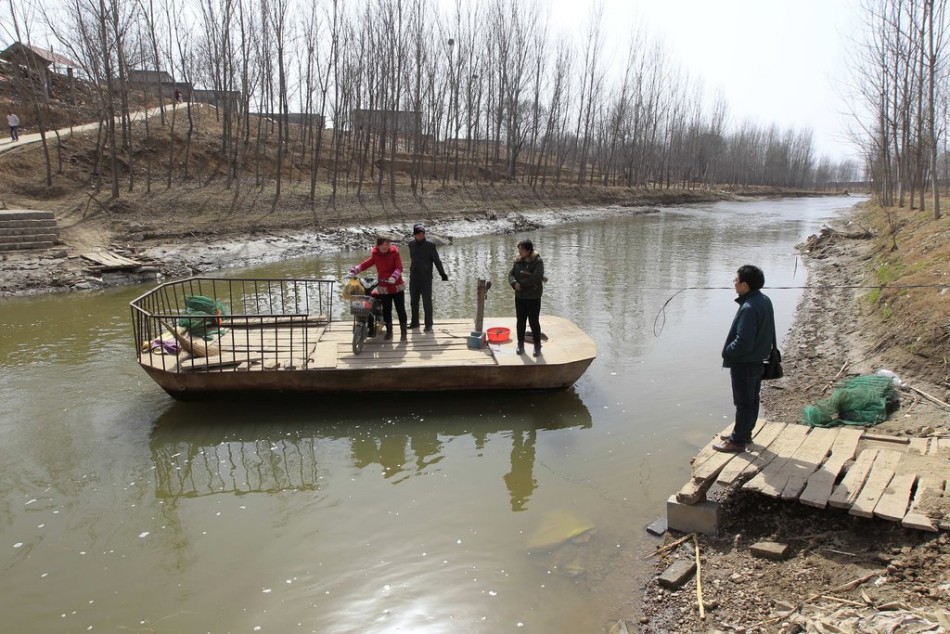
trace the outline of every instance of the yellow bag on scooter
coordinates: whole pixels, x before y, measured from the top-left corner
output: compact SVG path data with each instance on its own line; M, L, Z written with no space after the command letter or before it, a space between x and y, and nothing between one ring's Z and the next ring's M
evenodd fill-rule
M365 288L359 278L351 278L344 286L342 293L343 299L348 301L352 295L365 295Z

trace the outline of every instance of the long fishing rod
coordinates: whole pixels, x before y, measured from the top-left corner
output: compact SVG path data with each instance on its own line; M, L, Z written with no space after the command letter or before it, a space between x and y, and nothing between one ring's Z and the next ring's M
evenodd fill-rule
M854 289L882 290L885 288L895 290L920 289L945 289L950 288L949 284L926 284L922 285L810 285L788 286L769 286L767 290L806 290L810 289L817 290ZM665 309L678 295L690 290L727 290L734 291L734 287L693 286L682 288L669 297L660 308L654 320L653 330L656 337L660 335L665 325ZM642 290L665 290L643 288Z

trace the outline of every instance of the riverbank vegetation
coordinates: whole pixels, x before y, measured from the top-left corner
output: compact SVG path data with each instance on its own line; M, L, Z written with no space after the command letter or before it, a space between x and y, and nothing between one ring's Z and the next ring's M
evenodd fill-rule
M566 186L693 190L722 187L840 188L860 179L858 165L817 157L811 132L746 121L733 124L726 99L708 102L699 79L680 69L666 50L644 32L633 32L619 51L607 50L602 29L604 16L592 11L581 33L554 33L539 4L502 0L461 3L448 10L428 0L302 3L290 0L214 0L196 5L175 0L159 7L129 0L52 2L36 1L14 5L12 31L21 42L60 52L90 88L87 97L98 122L91 180L97 200L121 198L156 185L173 190L203 176L194 172L201 161L215 165L214 176L203 183L233 192L256 187L258 204L280 209L292 183L313 208L334 207L341 198L421 196L449 185L516 184L538 191ZM23 118L26 131L44 128L46 111L78 106L69 89L50 96L37 58L24 56L18 77L20 100L36 104ZM215 152L199 154L193 144L201 126L199 102L213 104ZM140 106L160 103L164 110L145 136L134 135L133 112ZM45 184L51 189L63 167L61 139L45 144L51 173ZM183 104L170 108L176 89L183 92ZM614 67L607 61L618 54L624 62Z

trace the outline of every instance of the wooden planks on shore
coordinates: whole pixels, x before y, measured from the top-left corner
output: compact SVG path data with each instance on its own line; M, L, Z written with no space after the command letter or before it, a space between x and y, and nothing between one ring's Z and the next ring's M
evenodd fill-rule
M718 453L712 447L718 437L701 450L692 462L692 478L676 495L680 503L693 504L705 499L705 494L714 483L758 492L770 497L793 500L818 508L838 508L860 517L874 517L900 522L905 527L929 531L950 530L950 440L941 438L916 438L911 440L845 427L827 429L779 423L759 422L746 452L736 454Z

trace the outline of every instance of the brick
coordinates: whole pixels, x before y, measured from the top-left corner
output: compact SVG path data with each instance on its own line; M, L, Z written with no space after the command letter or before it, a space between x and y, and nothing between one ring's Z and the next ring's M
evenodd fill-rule
M695 561L687 560L677 560L662 573L658 579L658 583L663 587L672 589L679 588L691 579L696 569Z
M668 527L667 520L665 517L660 517L649 524L646 528L647 532L658 536L662 535L666 532Z
M706 535L717 535L719 527L720 503L708 500L694 504L684 504L677 501L675 493L667 501L667 520L669 528L686 533L694 532Z
M790 554L790 549L789 545L775 542L760 542L751 546L750 550L753 556L774 560L783 560L788 558Z

